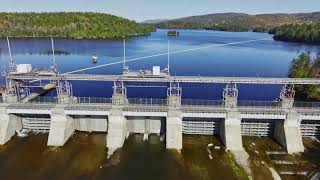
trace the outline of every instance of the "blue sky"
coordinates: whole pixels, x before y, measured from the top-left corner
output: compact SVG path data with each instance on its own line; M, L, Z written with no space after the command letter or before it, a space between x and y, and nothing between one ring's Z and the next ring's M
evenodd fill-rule
M283 12L287 13L298 12L305 12L320 11L320 0L0 0L0 11L10 12L15 11L33 11L37 12L50 11L88 11L108 13L121 16L138 21L141 21L149 19L169 19L195 15L199 15L212 13L231 12L240 12L252 14Z

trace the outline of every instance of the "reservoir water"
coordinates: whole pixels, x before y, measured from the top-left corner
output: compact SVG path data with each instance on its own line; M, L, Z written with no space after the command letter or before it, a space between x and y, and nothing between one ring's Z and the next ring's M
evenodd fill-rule
M225 151L219 137L209 136L195 136L183 135L183 149L180 153L168 151L158 135L151 135L148 141L143 141L142 135L136 134L129 136L121 150L116 151L111 158L107 160L106 133L98 133L76 132L63 147L52 148L46 146L48 134L32 134L26 138L15 137L5 145L0 147L0 179L123 179L127 180L172 179L196 180L219 179L246 179L243 175L243 169L237 165L231 153ZM239 33L198 30L180 30L180 37L168 37L165 30L158 30L149 36L128 39L126 53L128 59L167 52L167 41L170 40L170 52L196 48L218 44L224 44L265 38L265 40L203 49L171 55L171 75L220 76L287 77L290 61L304 51L310 51L313 55L320 50L320 46L313 46L294 43L275 42L269 34L248 32ZM265 151L285 151L282 147L270 138L243 137L244 147L250 156L250 161L254 179L272 179L271 173L265 164L275 167L277 171L304 170L311 173L319 172L320 162L320 144L309 139L304 139L306 153L300 156L270 157L266 155ZM121 40L77 40L55 39L56 58L61 72L66 72L89 67L123 60L123 49ZM50 39L11 39L11 46L13 57L17 63L31 63L35 68L49 67L52 61ZM278 97L280 86L262 85L239 85L239 99L248 100L273 100ZM223 84L214 85L183 84L183 98L194 99L222 99ZM111 97L112 91L112 83L98 82L72 82L75 96ZM128 97L147 97L166 98L166 89L142 88L128 88ZM166 66L167 56L162 56L128 63L131 69L150 69L155 65ZM5 39L0 39L0 71L7 69L9 57ZM98 74L121 74L122 64L83 72ZM300 162L295 166L281 166L273 164L274 160L292 160ZM304 176L282 176L283 179L309 179ZM96 54L99 58L97 64L92 64L91 55ZM0 82L4 84L3 77ZM56 95L52 92L48 95Z
M282 77L287 77L290 61L304 51L310 51L313 55L320 50L320 46L313 46L294 43L277 42L273 40L271 35L265 33L243 32L221 32L201 30L181 30L180 37L168 37L165 30L160 29L148 36L142 37L135 37L127 40L126 47L127 60L128 59L167 52L167 41L170 40L170 50L171 52L208 46L219 44L224 44L266 38L266 40L230 45L209 48L174 54L170 57L171 61L170 66L172 75L217 76ZM60 72L66 72L84 68L123 60L123 45L121 40L77 40L55 39L56 57ZM11 39L11 46L13 57L17 63L30 63L36 68L49 67L52 60L50 53L51 49L50 39ZM277 98L279 94L279 86L261 85L239 85L239 99L246 100L273 100ZM225 85L210 84L212 85L183 84L183 98L190 99L222 99L222 90ZM112 91L112 84L103 82L73 82L74 95L85 97L89 96L102 97L111 97ZM141 97L166 98L166 89L138 88L128 88L128 97ZM164 55L159 57L145 59L140 61L130 62L128 64L131 70L147 69L151 69L153 65L158 65L164 68L168 58ZM122 74L122 64L115 65L82 72L80 73L109 74ZM8 50L5 39L0 39L0 69L2 72L8 67ZM96 53L99 58L97 64L92 64L91 55ZM0 81L4 84L3 77Z

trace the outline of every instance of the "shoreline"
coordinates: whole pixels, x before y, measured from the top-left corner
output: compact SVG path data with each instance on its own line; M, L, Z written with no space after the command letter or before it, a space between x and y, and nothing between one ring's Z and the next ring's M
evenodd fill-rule
M239 33L251 33L268 34L273 37L272 38L274 41L279 42L291 43L295 43L303 45L320 46L320 42L315 43L309 42L301 42L293 40L283 40L275 38L275 34L271 34L267 32L259 32L251 30L247 31L225 31L209 29L201 28L157 28L156 30L151 32L148 34L140 34L128 35L124 37L114 37L110 38L106 37L77 37L57 36L8 36L9 38L22 39L48 39L52 38L57 39L78 40L97 40L95 41L104 40L116 40L129 39L137 37L146 37L151 35L151 33L155 32L159 29L160 30L168 30L166 31L175 30L196 30L213 31L220 32ZM0 39L4 39L7 37L5 36L0 36Z
M151 36L151 32L150 34L145 34L129 35L125 37L119 37L109 38L97 37L93 38L87 37L76 37L58 36L9 36L8 37L8 38L23 39L52 39L50 38L58 39L75 40L118 40L129 39L137 37ZM0 39L5 39L7 36L1 36L0 35Z
M175 30L173 29L180 30L200 30L213 31L222 32L239 33L244 33L248 32L257 33L267 34L271 35L274 41L281 42L292 43L296 43L304 45L307 45L320 46L320 42L315 43L309 42L303 42L292 40L293 41L287 40L283 40L277 39L275 38L275 34L272 34L267 32L253 31L253 29L246 31L225 31L212 29L200 28L158 28L156 29L171 30Z

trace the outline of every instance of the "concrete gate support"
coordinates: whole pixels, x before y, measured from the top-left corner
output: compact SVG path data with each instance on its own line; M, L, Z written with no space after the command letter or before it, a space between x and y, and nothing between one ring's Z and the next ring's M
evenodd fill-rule
M227 150L234 151L243 151L242 139L241 130L241 113L240 113L235 110L230 110L232 111L228 112L226 117L223 121L221 125L220 130L221 138Z
M74 119L71 117L65 114L64 110L65 106L60 105L52 109L51 116L51 122L49 135L47 145L50 146L63 146L72 134L74 133L75 129Z
M9 115L6 111L6 107L0 107L0 145L4 145L5 144L15 135L15 131L17 130L21 130L22 128L21 118L17 116L10 114Z
M169 149L174 149L181 150L182 148L182 112L179 110L169 110L168 112L166 124L166 148Z
M232 83L226 85L226 88L224 88L223 95L225 104L225 108L229 109L228 110L226 117L221 124L220 130L221 138L227 150L234 151L244 151L242 143L241 124L241 113L237 111L237 104L238 92L237 85Z
M284 146L289 154L301 152L304 152L304 148L302 140L302 137L300 129L301 118L298 112L293 111L289 111L285 120L277 120L275 124L274 137L280 144Z
M107 142L107 146L109 150L108 154L110 155L111 154L117 149L122 147L126 138L127 132L127 120L123 114L122 109L112 109L111 108L110 113L108 120L108 125Z
M167 93L168 99L168 111L166 121L166 148L168 149L172 149L181 150L182 148L182 118L181 103L181 99L182 89L179 83L174 82L170 82Z
M127 133L127 120L125 116L123 114L123 108L128 102L126 94L126 89L124 83L124 82L119 81L121 82L114 82L112 100L112 106L108 119L108 128L107 139L106 137L108 152L108 156L112 155L115 150L122 147L125 141Z

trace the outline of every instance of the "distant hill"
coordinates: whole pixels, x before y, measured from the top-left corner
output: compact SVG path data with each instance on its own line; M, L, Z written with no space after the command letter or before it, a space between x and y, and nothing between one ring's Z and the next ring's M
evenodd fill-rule
M320 12L315 12L311 13L303 13L291 14L295 17L300 20L305 21L320 22Z
M252 15L241 13L220 13L203 15L197 16L193 16L177 19L169 20L162 22L158 23L154 23L158 28L179 29L195 29L199 28L204 29L209 29L231 31L246 31L250 30L261 31L266 31L269 29L279 26L287 24L298 23L302 23L308 21L316 22L320 22L320 12L315 12L313 13L306 13L286 14L282 13L274 14L268 14Z

